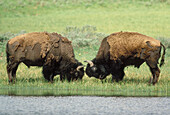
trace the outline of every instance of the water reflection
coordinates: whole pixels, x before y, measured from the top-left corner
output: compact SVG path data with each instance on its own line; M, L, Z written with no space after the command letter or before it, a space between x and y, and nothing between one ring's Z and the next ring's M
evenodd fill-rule
M21 96L133 96L138 97L138 96L142 97L143 96L145 97L150 96L155 97L153 96L160 97L170 97L170 94L167 92L157 92L159 91L153 92L130 92L111 90L113 91L107 90L87 90L67 89L49 89L33 88L4 88L0 88L0 95L4 95Z
M151 97L153 98L147 97L108 97L86 96L41 96L37 97L33 96L0 96L0 115L35 115L67 115L118 115L169 115L170 111L170 98L166 97Z

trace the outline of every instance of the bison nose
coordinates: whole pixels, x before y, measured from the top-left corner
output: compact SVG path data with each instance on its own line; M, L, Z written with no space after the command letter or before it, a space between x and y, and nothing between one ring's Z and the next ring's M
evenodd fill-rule
M103 75L99 75L99 79L101 80L105 78L105 76Z

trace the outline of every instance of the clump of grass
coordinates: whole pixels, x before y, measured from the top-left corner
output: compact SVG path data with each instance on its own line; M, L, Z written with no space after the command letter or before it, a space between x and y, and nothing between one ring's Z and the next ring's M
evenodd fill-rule
M4 38L4 41L8 40L16 36L26 33L26 31L24 30L19 31L21 32L15 33L7 32L3 34L0 34L0 42L2 38L3 40Z
M0 57L3 57L4 55L5 50L6 48L6 44L8 40L16 36L26 33L26 31L22 30L24 31L20 31L20 32L15 34L13 33L8 32L3 34L0 34Z
M95 45L100 45L101 41L106 35L102 33L97 33L97 28L93 26L87 25L80 28L76 27L66 27L66 30L64 34L63 32L63 35L72 41L74 47L83 47Z
M0 52L2 52L0 53L4 52L5 46L5 42L6 44L7 40L9 40L9 38L4 36L0 36ZM0 55L1 56L3 54L0 54Z
M160 37L156 38L161 41L165 46L166 48L170 48L170 38Z

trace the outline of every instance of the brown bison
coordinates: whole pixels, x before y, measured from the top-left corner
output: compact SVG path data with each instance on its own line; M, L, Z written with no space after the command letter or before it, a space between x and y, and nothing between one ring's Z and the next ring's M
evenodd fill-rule
M9 79L9 83L16 79L16 72L19 64L22 62L28 67L32 66L36 66L43 67L43 71L42 72L44 76L44 78L48 80L49 81L53 81L54 76L58 74L59 76L60 74L60 80L67 78L68 81L73 80L77 80L79 77L81 80L84 74L84 71L82 63L78 62L75 58L72 46L70 41L66 38L56 33L38 32L32 32L34 33L29 33L18 36L13 38L8 41L6 46L7 62L7 71Z
M154 77L150 79L150 83L154 83L153 84L157 83L159 77L160 71L160 70L157 65L161 54L161 47L163 47L164 49L161 61L160 66L165 63L164 62L165 48L163 44L159 41L151 37L146 36L139 33L131 32L116 32L118 33L114 33L103 39L97 55L92 61L84 61L89 63L88 64L86 69L86 73L89 77L93 76L97 78L102 79L106 78L107 75L112 74L112 81L116 80L117 82L123 79L124 75L125 75L124 70L125 67L130 65L134 65L134 66L139 68L142 63L143 65L144 61L148 65L153 76Z

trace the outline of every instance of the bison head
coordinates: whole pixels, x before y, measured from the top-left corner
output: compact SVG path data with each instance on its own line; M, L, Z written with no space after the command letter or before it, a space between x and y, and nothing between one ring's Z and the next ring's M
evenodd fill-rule
M79 62L77 63L73 65L72 64L72 68L71 66L67 71L67 76L66 74L68 81L73 80L82 79L84 75L84 65L83 67L82 63Z
M86 69L86 74L90 77L94 76L93 77L103 80L102 79L106 78L106 76L110 74L107 69L106 65L105 65L98 63L94 60L91 61L87 60L89 61L84 61L88 63Z

